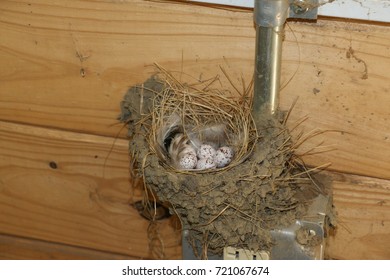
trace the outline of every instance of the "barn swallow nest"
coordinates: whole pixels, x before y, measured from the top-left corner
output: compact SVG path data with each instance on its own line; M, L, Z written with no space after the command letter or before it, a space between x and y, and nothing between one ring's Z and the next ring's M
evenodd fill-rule
M301 199L303 190L314 190L313 181L299 158L293 153L301 142L299 138L293 141L290 133L286 126L286 117L277 117L265 116L255 123L251 115L251 84L247 87L241 85L240 92L223 70L224 75L205 81L182 82L171 73L158 66L158 72L142 84L130 88L121 104L121 120L128 123L130 142L129 149L133 159L132 170L142 177L147 190L157 196L158 200L168 205L171 212L177 214L184 229L189 230L189 241L193 246L195 254L201 258L207 258L207 252L220 255L225 247L229 246L256 251L269 249L272 245L270 230L288 226L305 213L305 201ZM203 170L178 169L174 157L180 153L171 154L170 148L177 133L196 135L195 139L202 141L202 128L221 124L224 126L225 144L234 148L234 156L230 164L222 168L214 168ZM176 120L172 122L172 115Z

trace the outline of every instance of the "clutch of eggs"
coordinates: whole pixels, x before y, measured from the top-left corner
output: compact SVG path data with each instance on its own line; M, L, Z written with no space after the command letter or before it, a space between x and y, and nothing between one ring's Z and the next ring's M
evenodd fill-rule
M195 149L187 149L180 158L179 163L179 169L195 169L202 170L216 168L221 168L229 165L233 158L234 153L231 147L225 146L218 148L220 149L215 150L212 146L207 144L204 144L199 147L195 154Z

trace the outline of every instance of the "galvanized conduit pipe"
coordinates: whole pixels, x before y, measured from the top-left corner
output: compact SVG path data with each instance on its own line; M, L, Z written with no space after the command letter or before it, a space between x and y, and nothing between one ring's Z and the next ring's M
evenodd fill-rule
M284 25L289 13L289 0L255 0L254 16L254 20L256 27L256 41L255 60L254 83L254 96L252 112L255 119L259 118L262 112L268 113L273 115L277 112L279 104L280 79L281 67L282 41L283 37Z

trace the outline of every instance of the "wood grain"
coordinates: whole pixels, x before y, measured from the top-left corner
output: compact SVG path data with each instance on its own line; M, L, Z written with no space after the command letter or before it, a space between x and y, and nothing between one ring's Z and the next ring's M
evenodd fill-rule
M121 128L115 125L121 99L130 86L142 82L153 73L152 63L157 62L170 70L182 71L196 77L210 77L220 73L219 66L224 65L233 78L243 76L248 82L252 76L255 35L251 11L231 11L191 5L159 3L138 0L128 1L79 1L55 2L47 0L40 0L29 3L20 0L10 1L0 1L0 63L0 120L109 136L115 136ZM281 108L288 109L296 98L300 97L289 122L291 128L301 118L308 116L302 127L307 132L317 129L331 131L308 141L298 150L301 154L324 141L319 151L336 149L330 152L304 156L310 165L320 165L331 161L331 170L390 179L390 130L388 105L390 101L389 87L390 73L390 27L348 22L335 22L328 20L320 20L316 23L288 23L283 50Z
M120 139L116 141L107 161L105 159L113 144L112 138L56 130L4 122L0 122L0 234L14 235L18 237L45 241L44 248L34 256L30 251L38 243L14 240L7 241L0 236L0 247L16 252L6 252L1 255L7 258L31 258L47 258L51 256L60 258L93 257L93 253L84 253L67 246L104 251L110 254L133 258L152 258L148 245L147 230L148 222L139 216L130 203L140 198L139 193L134 193L129 181L127 147L127 141ZM340 259L388 259L390 250L390 181L374 178L336 173L327 173L333 179L334 201L338 214L338 226L335 234L330 237L327 253L329 258ZM164 245L167 258L181 258L180 235L172 220L167 220L160 223L160 232ZM63 254L55 255L56 246L49 242L61 245L66 245Z
M24 125L0 122L0 233L43 240L130 256L134 258L154 258L149 248L147 230L149 222L142 218L131 204L141 198L135 194L129 180L129 163L126 140L119 140L114 143L113 138L47 129ZM177 246L180 242L180 236L171 224L172 220L166 220L157 224L164 243L166 258L180 258L180 251Z
M390 259L390 182L387 180L381 180L373 178L333 173L331 176L333 180L334 202L338 215L338 225L335 234L329 238L327 251L328 257L336 259Z
M390 137L390 112L388 108L390 101L389 91L390 87L390 26L379 30L374 26L359 24L352 24L335 22L330 24L322 22L317 27L323 32L314 32L310 26L304 25L298 30L296 26L292 27L299 43L301 58L298 70L293 79L282 91L282 107L287 108L297 96L293 93L297 87L300 91L299 99L293 111L290 126L307 116L307 120L302 126L306 132L321 130L326 133L311 139L301 146L298 152L304 154L313 147L320 146L316 151L321 153L305 157L306 161L313 165L319 165L326 162L332 163L331 169L342 172L390 179ZM286 61L287 66L295 61ZM322 153L320 152L332 150L334 151Z
M113 260L136 259L138 258L125 255L116 254L84 248L37 240L6 235L0 235L0 259L5 260L83 260Z

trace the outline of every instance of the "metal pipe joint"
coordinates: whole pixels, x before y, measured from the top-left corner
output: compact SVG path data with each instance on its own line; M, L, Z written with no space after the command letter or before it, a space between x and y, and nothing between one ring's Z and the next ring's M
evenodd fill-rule
M273 27L280 26L284 24L288 16L289 6L289 0L255 0L254 13L254 20L256 25L264 27Z

